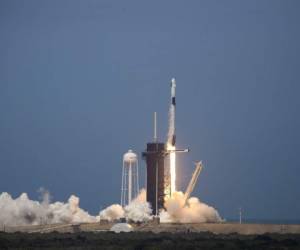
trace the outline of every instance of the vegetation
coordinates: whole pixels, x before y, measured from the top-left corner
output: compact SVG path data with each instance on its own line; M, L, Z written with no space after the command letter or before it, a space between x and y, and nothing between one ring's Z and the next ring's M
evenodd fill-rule
M145 232L140 232L122 233L118 234L110 232L87 233L81 232L79 233L50 233L44 234L36 233L32 234L26 233L0 233L0 249L31 250L41 250L45 249L50 250L62 249L83 250L83 249L90 250L102 249L113 250L121 249L148 250L164 250L205 249L300 249L300 235L281 235L273 234L244 236L236 234L220 235L215 235L211 233L163 233L157 234Z

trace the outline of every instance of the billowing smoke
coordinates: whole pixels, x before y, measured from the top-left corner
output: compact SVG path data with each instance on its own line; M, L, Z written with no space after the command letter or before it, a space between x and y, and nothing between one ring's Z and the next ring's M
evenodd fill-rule
M37 201L30 200L26 193L21 194L18 198L14 199L11 196L11 195L5 192L0 194L0 225L14 226L29 225L47 224L60 223L71 223L92 222L96 222L97 218L90 215L79 207L79 198L73 195L69 199L67 203L58 202L50 203L50 195L48 191L41 189L41 192L43 200L41 202Z
M139 194L130 204L125 207L125 216L128 220L136 222L141 222L148 221L152 219L151 212L152 214L152 210L149 203L147 202L146 201L146 190L144 189L142 189Z
M162 210L160 213L160 221L163 223L198 223L217 222L221 222L222 220L218 213L216 209L202 202L196 197L189 198L185 205L184 193L175 191L170 199L169 197L165 202L165 206L166 210ZM100 212L100 220L115 221L121 218L125 218L129 221L138 222L145 222L151 220L152 218L151 214L152 212L150 205L146 200L146 190L142 189L139 195L128 205L124 208L117 204L112 205L108 207Z
M184 194L181 192L174 192L171 198L168 198L165 202L166 211L160 211L160 221L163 223L171 222L186 223L197 223L214 222L218 222L222 221L222 220L218 213L216 209L206 204L201 202L198 198L194 197L189 198L185 204Z
M152 211L148 202L146 202L146 190L142 189L137 197L128 205L123 208L123 207L118 204L114 204L106 208L100 212L100 220L113 221L117 220L121 218L125 218L130 221L138 222L142 222L150 220L152 218L151 213Z
M124 217L124 210L122 206L118 204L113 204L101 211L100 212L99 217L100 215L100 221L103 220L109 221L109 222L117 220Z
M21 194L18 198L14 199L7 193L0 193L0 226L4 225L9 226L36 225L43 224L66 223L83 223L98 222L99 220L114 221L125 217L128 221L139 222L145 222L152 219L152 211L150 205L146 200L146 192L143 188L138 196L128 205L124 208L117 204L112 205L101 211L99 216L93 216L79 207L79 198L73 195L71 195L67 203L58 202L50 203L50 196L49 192L45 190L41 190L42 197L42 201L31 201L26 193ZM184 196L182 192L175 192L172 197L167 199L165 203L166 211L160 211L160 219L162 223L172 222L185 223L193 223L218 222L222 220L217 211L212 207L200 202L198 198L192 197L184 205Z

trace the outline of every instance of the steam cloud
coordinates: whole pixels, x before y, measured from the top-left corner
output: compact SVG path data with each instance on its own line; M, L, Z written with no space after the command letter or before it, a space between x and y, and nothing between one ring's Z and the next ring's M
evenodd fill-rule
M139 222L145 222L152 219L152 211L150 205L146 200L146 190L142 189L138 196L128 205L124 208L118 204L114 204L101 211L98 216L93 216L79 207L79 198L73 195L70 196L67 203L58 202L50 203L50 196L49 192L45 190L41 190L42 196L42 201L31 201L26 193L21 194L18 198L14 199L7 193L0 193L0 225L13 226L32 225L62 223L83 223L98 222L104 220L112 222L125 217L128 221ZM165 223L169 222L188 223L220 222L222 220L218 213L214 208L203 203L197 198L193 197L188 200L186 206L184 203L184 196L182 192L175 192L172 197L167 199L165 203L166 210L160 211L160 222Z
M146 190L144 189L142 189L139 194L130 204L125 207L125 217L130 220L136 222L141 222L148 221L152 219L151 212L152 214L152 210L149 203L147 202L146 201Z
M165 206L166 210L160 211L160 221L163 223L177 222L178 223L196 223L217 222L221 222L222 220L219 214L216 209L206 204L201 202L198 198L194 197L189 198L186 205L184 202L184 194L181 192L174 192L172 197L167 199L165 202ZM114 221L124 217L128 220L136 222L143 222L148 221L152 219L151 213L152 211L148 202L146 202L146 192L144 188L140 193L137 198L133 200L130 204L123 209L120 205L116 204L110 206L100 212L100 220Z
M210 206L206 204L201 202L198 198L194 197L189 198L186 205L184 202L184 194L181 192L174 192L171 198L168 198L165 203L166 211L160 211L160 221L163 223L171 222L188 223L194 223L217 222L221 222L222 220L217 210Z
M146 190L142 189L137 197L128 205L123 208L118 204L114 204L108 207L100 212L100 221L102 220L113 221L117 220L121 218L125 218L128 220L136 222L142 222L150 220L152 218L151 213L152 211L148 202L146 202Z
M124 217L124 210L122 206L118 204L113 204L101 211L100 212L99 217L100 215L100 221L103 220L109 221L110 222L116 220L117 220Z
M97 217L92 216L90 215L79 207L79 198L73 195L71 195L67 203L58 202L50 203L50 195L48 191L42 190L42 196L43 200L41 202L37 201L30 200L26 193L22 193L18 198L14 199L9 194L5 192L0 194L0 225L14 226L29 225L49 224L60 223L70 223L93 222L97 222Z

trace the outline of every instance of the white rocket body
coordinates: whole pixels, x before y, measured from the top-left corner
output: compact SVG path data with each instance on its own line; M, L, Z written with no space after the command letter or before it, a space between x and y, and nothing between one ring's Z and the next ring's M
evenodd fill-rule
M176 83L175 78L172 78L171 83L171 97L173 98L174 97L175 99L175 93Z
M175 146L176 141L175 128L175 115L176 101L175 94L176 86L176 82L174 78L172 78L171 83L171 101L170 118L170 127L169 134L168 139L169 137L168 143L172 145L173 146Z

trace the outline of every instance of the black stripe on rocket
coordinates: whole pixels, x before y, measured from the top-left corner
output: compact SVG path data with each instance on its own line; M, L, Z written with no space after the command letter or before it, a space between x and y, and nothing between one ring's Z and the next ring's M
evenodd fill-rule
M172 143L171 141L173 147L174 145L175 147L176 139L176 135L173 135L172 138Z
M176 106L176 104L175 97L172 97L172 105Z

